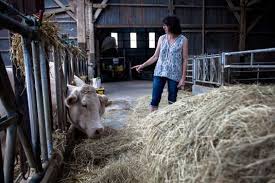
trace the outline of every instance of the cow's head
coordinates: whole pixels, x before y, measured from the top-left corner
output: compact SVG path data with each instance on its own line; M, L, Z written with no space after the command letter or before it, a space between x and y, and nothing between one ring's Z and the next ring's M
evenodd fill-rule
M85 84L83 86L79 87L72 86L68 85L68 90L69 96L65 99L65 103L68 108L69 116L71 123L76 127L88 135L89 138L95 137L99 135L103 130L103 126L101 122L101 116L104 112L105 108L105 103L109 100L105 97L103 97L96 94L96 90L92 86Z

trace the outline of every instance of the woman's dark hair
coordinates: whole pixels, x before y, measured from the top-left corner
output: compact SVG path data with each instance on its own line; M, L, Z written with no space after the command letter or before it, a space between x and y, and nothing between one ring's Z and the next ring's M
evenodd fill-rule
M177 35L181 34L181 30L180 23L179 19L175 16L168 16L164 18L162 22L168 27L169 32L170 32Z

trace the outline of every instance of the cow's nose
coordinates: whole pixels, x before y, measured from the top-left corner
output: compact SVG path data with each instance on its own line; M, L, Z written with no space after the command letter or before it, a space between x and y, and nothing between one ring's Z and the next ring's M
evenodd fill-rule
M98 135L102 134L104 130L103 128L98 128L97 130L96 128L95 134Z

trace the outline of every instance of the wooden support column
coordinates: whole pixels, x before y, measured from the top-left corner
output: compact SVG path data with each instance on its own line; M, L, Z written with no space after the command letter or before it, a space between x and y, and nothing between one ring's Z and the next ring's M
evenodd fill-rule
M93 8L93 2L89 3L89 12L88 16L89 20L89 46L88 63L89 61L88 68L88 77L90 81L94 76L95 58L95 40L94 33L95 35L94 27L94 23Z
M79 0L77 6L77 37L78 44L80 48L84 51L86 50L86 31L85 14L85 0Z
M205 52L205 0L202 0L202 33L201 31L202 35L202 54L206 53Z
M168 11L170 16L173 15L174 15L174 1L173 0L169 0L168 5Z
M99 48L100 50L99 46L100 48L99 41L100 40L96 40L96 57L97 63L96 61L97 69L97 77L101 77L100 60L100 52Z
M239 43L239 50L245 50L246 46L246 31L247 33L246 29L247 25L246 18L246 0L240 0L240 26Z

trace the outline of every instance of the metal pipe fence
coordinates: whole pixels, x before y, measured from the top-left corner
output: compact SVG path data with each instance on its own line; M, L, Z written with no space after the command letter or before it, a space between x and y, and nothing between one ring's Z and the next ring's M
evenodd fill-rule
M275 54L275 48L268 48L266 49L262 49L250 50L234 52L224 52L220 54L210 55L203 55L190 57L188 60L186 77L187 83L197 84L209 85L214 86L221 86L227 84L231 84L231 80L233 73L250 72L256 73L256 78L241 78L241 76L235 80L243 81L241 80L248 80L258 83L260 79L265 80L275 80L275 76L271 77L260 78L260 72L275 72L275 56L273 61L263 62L257 62L257 55L262 54ZM232 57L241 57L237 59L238 61L242 57L249 58L249 60L245 59L242 63L241 61L236 62L236 59L232 59Z
M6 146L4 154L5 159L2 159L2 153L0 150L0 182L13 182L14 178L14 163L16 152L16 138L18 138L23 147L24 152L27 158L29 167L35 169L35 173L33 180L37 182L41 179L53 152L53 141L52 137L53 129L53 124L52 113L50 104L52 103L51 98L50 81L49 70L49 60L46 56L45 47L43 36L39 36L39 27L34 25L40 25L35 18L26 17L3 1L0 1L0 8L10 11L0 12L0 28L8 29L15 33L21 34L23 46L23 56L25 72L25 81L28 104L29 114L22 114L18 112L16 97L12 89L11 84L8 79L8 75L5 68L3 60L0 55L0 85L3 86L0 91L1 102L7 112L6 116L0 116L0 131L6 130ZM73 84L74 75L87 77L88 71L88 61L85 53L81 52L76 52L72 50L72 45L66 40L60 40L62 46L51 43L53 55L50 59L54 61L55 69L55 84L57 104L57 119L58 129L66 131L66 113L64 99L66 96L66 84ZM20 121L23 115L29 115L29 121L31 128L31 139L28 139L26 132L21 126ZM23 22L19 22L18 20L7 16L12 11L14 16L20 17Z

